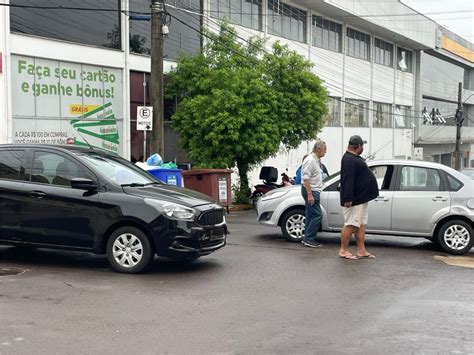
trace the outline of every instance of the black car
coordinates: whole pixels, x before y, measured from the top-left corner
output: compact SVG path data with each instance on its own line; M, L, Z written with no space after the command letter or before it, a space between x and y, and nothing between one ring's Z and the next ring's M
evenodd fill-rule
M182 260L193 260L225 246L227 230L223 208L215 203L206 195L187 189L167 185L125 159L98 149L68 145L64 146L6 144L0 146L0 244L27 245L48 248L79 250L101 254L105 253L112 267L118 272L135 273L143 271L150 263L155 255Z

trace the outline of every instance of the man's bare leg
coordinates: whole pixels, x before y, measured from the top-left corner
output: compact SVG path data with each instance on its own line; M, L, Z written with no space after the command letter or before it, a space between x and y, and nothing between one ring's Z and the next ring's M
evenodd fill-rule
M365 244L365 235L366 225L362 225L358 228L356 228L355 233L356 240L357 246L357 253L356 255L360 257L365 257L372 254L366 251Z
M355 231L356 227L349 225L344 225L344 226L341 232L341 247L338 255L343 257L347 255L351 255L349 248L350 239L352 235Z

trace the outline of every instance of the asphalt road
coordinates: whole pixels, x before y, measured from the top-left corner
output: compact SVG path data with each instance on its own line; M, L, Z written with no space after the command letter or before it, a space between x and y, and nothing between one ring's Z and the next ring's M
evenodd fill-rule
M231 213L227 218L232 233L225 248L190 265L156 260L148 273L140 275L117 274L110 269L104 256L47 250L0 247L0 268L15 267L25 270L20 275L0 277L0 354L110 354L175 353L179 354L316 353L367 354L406 353L474 353L474 269L447 265L433 257L444 254L422 239L368 237L368 250L377 255L377 259L349 261L337 257L339 239L337 235L325 234L321 237L324 248L312 249L284 241L278 229L257 225L254 211ZM474 250L468 256L474 259Z

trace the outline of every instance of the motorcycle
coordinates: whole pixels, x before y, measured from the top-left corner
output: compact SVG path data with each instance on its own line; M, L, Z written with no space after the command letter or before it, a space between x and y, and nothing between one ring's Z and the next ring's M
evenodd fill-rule
M263 184L259 184L254 186L254 190L251 195L251 200L254 205L259 198L269 191L278 188L285 186L290 186L294 183L284 171L281 175L282 182L279 184L276 183L278 175L278 170L273 167L263 166L260 171L259 178L263 180Z

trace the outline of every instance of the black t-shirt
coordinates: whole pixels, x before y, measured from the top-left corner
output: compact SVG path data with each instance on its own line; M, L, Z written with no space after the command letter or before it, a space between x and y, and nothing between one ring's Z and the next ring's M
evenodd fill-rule
M341 207L347 202L352 201L353 206L362 204L374 199L378 196L378 189L377 180L363 158L349 152L346 152L341 159L341 175L340 198Z

